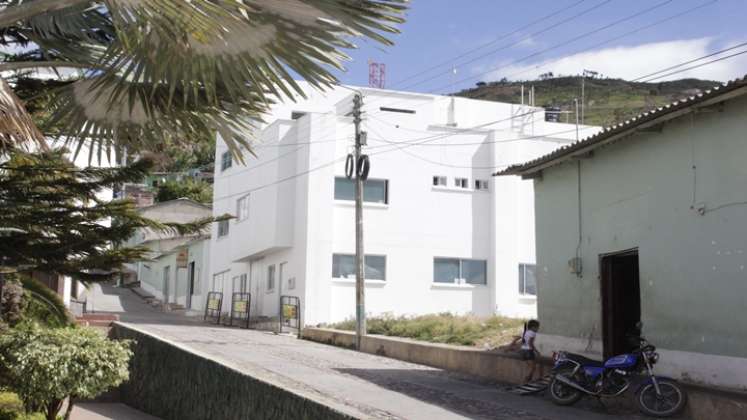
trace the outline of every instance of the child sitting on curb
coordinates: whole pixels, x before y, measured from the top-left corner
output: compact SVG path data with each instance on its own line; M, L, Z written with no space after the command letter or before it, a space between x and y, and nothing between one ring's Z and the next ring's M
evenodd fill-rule
M535 343L540 324L538 320L530 320L525 325L525 329L522 335L522 344L520 352L522 360L529 362L530 370L525 380L527 382L531 382L537 367L537 359L540 355L539 351L535 348ZM543 376L541 371L539 376L539 377Z

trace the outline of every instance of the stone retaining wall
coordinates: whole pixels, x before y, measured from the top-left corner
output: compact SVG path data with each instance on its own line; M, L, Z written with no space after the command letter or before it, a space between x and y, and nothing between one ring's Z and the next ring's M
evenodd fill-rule
M135 339L133 360L130 365L130 380L121 386L120 393L123 402L142 411L166 420L243 419L352 419L353 417L312 398L283 388L268 381L250 376L211 358L128 325L115 322L110 333L111 338Z
M522 363L517 355L509 353L487 351L472 347L422 342L409 339L372 335L368 335L363 338L361 351L369 353L465 374L489 380L507 383L522 383L528 372L526 363ZM348 331L335 330L319 328L304 328L302 338L309 340L353 349L355 345L355 334ZM544 361L545 366L545 373L549 368L549 361Z
M521 384L526 375L526 367L516 355L504 353L491 352L471 347L437 344L387 336L368 335L362 339L362 351L365 352L469 375L489 380L512 384ZM734 392L717 390L686 384L689 400L686 417L696 420L744 420L747 412L747 396ZM304 339L354 349L355 336L353 332L320 328L304 328L302 335ZM634 407L634 402L631 397L627 402L620 400L618 402ZM546 373L549 366L549 360L544 360Z

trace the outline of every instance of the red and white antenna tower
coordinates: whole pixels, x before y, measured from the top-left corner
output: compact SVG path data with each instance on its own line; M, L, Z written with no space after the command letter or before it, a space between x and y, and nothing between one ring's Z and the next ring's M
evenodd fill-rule
M379 63L369 60L369 87L383 89L385 88L386 74L386 65L383 63Z

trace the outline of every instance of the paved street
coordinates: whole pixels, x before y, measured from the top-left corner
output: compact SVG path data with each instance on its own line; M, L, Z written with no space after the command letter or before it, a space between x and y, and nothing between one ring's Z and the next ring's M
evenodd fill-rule
M144 303L129 290L97 286L92 298L97 312L111 312L120 314L121 320L169 340L191 348L256 377L269 378L287 388L314 395L317 399L358 414L364 418L387 419L557 419L630 419L633 413L607 414L596 401L587 401L579 407L565 408L554 406L548 399L541 397L521 397L506 392L501 385L487 383L440 370L386 358L300 340L289 336L280 336L265 332L218 327L179 315L160 313Z

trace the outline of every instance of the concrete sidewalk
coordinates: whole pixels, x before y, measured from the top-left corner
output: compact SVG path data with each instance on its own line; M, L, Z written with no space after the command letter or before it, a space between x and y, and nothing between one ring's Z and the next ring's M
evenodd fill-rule
M81 403L75 405L71 414L71 420L105 420L109 419L114 420L158 420L158 418L141 412L123 404L117 403Z
M259 379L266 379L287 389L315 395L318 400L325 401L331 406L344 407L346 412L354 412L358 418L427 420L446 419L593 419L638 418L637 414L628 412L612 416L594 401L589 401L579 407L557 407L547 399L539 397L522 397L506 392L503 386L428 367L297 339L290 336L280 336L265 332L220 327L175 314L158 312L138 299L131 291L104 286L100 290L105 296L97 298L99 311L109 305L122 321L144 331L195 351Z

